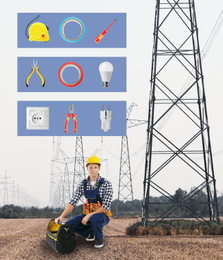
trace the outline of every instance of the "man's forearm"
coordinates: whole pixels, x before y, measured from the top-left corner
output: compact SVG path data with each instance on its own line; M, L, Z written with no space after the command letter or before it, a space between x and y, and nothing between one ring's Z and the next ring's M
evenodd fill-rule
M73 206L69 203L68 203L65 209L61 215L62 218L64 218L73 210L74 206Z

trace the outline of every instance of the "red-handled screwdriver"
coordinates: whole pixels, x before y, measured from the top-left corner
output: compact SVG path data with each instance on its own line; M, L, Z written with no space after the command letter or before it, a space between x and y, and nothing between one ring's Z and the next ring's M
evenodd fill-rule
M115 19L109 26L106 30L105 30L98 36L97 37L95 40L96 43L100 42L104 36L107 32L107 31L113 24L117 19Z

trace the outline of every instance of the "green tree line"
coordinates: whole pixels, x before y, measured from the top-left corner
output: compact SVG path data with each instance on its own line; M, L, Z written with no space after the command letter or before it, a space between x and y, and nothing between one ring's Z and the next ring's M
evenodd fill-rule
M16 206L11 204L12 205L5 205L0 208L0 218L56 218L62 213L64 209L60 208L53 208L48 206L43 208L32 207L28 208ZM112 201L111 209L113 216L141 216L142 208L142 200L138 200L136 199L131 201L121 202L116 199ZM205 192L200 191L186 202L188 203L187 207L191 209L192 211L202 215L208 214L208 208L207 204L203 204L201 203L207 201L207 196ZM150 208L154 215L158 215L165 211L170 207L172 199L162 196L157 197L150 197L150 202L153 204ZM173 196L174 201L176 210L172 213L177 217L189 217L187 211L183 211L181 207L177 207L177 203L181 203L182 199L187 195L187 191L178 188ZM223 216L223 196L219 196L218 199L219 212L220 216ZM76 207L70 215L71 216L81 214L83 209L82 205ZM196 204L196 202L201 202L200 204Z

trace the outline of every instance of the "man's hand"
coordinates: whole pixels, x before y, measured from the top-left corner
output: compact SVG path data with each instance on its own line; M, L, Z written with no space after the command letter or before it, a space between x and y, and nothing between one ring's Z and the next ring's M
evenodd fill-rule
M89 220L91 216L91 214L86 215L82 220L82 224L84 225L87 225L87 223Z
M55 222L57 225L60 221L61 223L63 218L61 216L55 219Z
M60 217L59 215L59 217L55 219L55 223L59 224L57 223L60 221L61 223L63 218L64 218L73 210L74 206L68 203L65 209L61 215Z
M82 224L87 225L87 223L93 214L101 213L105 213L109 211L107 210L102 207L101 207L99 208L95 211L88 214L82 219Z

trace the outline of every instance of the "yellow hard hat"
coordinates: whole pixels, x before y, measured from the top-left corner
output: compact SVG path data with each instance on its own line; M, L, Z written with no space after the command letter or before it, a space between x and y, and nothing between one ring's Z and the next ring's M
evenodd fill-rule
M100 159L96 156L92 156L88 158L86 166L88 166L88 164L94 163L100 165L101 165Z

